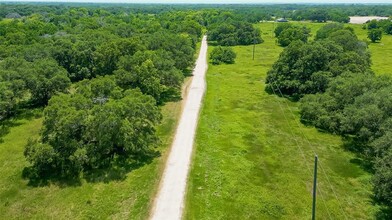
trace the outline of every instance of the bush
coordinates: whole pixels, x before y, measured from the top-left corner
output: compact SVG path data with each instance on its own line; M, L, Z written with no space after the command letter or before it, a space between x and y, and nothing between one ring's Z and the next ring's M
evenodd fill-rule
M380 29L373 29L369 30L368 34L368 38L374 43L374 42L379 41L382 39L382 30Z
M279 44L284 47L288 46L291 42L295 41L300 40L303 42L307 42L310 33L310 29L306 28L307 27L291 26L287 26L286 29L280 30L280 29L275 31L276 36L277 34L277 39Z
M209 41L216 41L218 45L224 46L247 45L263 43L265 41L261 37L261 32L258 28L254 28L252 24L245 22L236 22L230 21L232 22L218 23L214 24L209 27L208 38Z
M233 64L235 61L236 55L234 51L231 48L227 47L223 47L219 46L215 48L214 48L210 55L210 57L212 64L217 65L222 64L220 63Z

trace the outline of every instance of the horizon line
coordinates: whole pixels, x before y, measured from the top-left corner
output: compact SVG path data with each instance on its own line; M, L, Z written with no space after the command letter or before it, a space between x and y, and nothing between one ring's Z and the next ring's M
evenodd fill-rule
M142 2L118 2L102 1L86 0L88 1L77 0L73 0L69 1L61 0L58 1L54 0L47 1L39 0L19 1L0 1L0 4L9 3L15 3L19 4L24 3L54 3L71 4L75 3L84 4L117 4L140 5L146 4L161 5L392 5L392 2L383 2L365 3L343 2L334 2L330 3L318 2L314 3L308 2L267 2L234 2L230 3L218 2L214 3L206 2L148 2L150 1Z

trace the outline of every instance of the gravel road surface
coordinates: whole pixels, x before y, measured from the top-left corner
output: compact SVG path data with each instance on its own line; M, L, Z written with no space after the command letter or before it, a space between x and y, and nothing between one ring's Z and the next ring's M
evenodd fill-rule
M207 69L207 45L206 36L204 36L202 42L200 52L193 73L192 81L186 97L185 104L175 136L161 181L159 190L154 202L150 218L153 220L181 220L184 206L184 199L190 164L195 135L201 106L206 87L205 76Z

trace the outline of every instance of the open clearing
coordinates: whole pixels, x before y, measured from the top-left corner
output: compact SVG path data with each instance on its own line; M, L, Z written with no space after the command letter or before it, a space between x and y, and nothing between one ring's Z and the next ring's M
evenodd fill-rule
M298 104L264 91L266 74L283 49L276 45L272 32L274 23L263 23L258 25L263 33L264 43L256 46L256 60L252 60L252 46L239 46L234 48L237 53L236 64L230 65L210 66L207 75L208 88L196 138L196 145L188 190L185 219L310 219L311 213L314 150L318 153L320 164L318 187L317 215L319 219L373 219L378 209L371 201L372 194L370 181L371 175L362 169L360 160L353 154L344 150L344 144L339 136L322 133L312 127L307 127L299 123ZM305 23L312 29L313 34L322 24ZM379 56L373 56L374 63L378 62ZM362 29L360 40L366 32ZM376 68L388 68L385 66Z

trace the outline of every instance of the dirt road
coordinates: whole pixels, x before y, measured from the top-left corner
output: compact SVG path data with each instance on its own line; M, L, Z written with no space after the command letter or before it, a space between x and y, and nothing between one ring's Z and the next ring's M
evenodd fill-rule
M151 214L151 219L156 220L181 220L184 204L184 199L193 146L196 128L198 121L199 113L206 87L205 76L207 69L207 45L206 36L204 36L202 42L200 51L193 74L193 77L188 94L186 97L185 104L170 152L157 196L155 199L153 208Z

